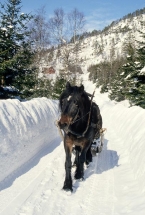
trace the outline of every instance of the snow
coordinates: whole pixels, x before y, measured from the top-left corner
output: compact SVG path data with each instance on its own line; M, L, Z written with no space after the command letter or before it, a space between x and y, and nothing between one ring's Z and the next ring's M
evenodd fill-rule
M145 73L145 67L140 71L140 75L144 75Z
M7 31L7 29L3 27L4 28L0 28L2 29L0 30Z
M58 102L43 98L39 98L24 102L20 102L17 100L0 100L0 107L0 186L1 190L0 195L0 215L69 215L83 214L90 215L98 214L101 215L145 215L145 158L144 154L145 148L144 140L145 128L145 110L136 106L129 108L127 101L119 103L109 100L107 93L103 94L99 94L99 89L96 89L94 100L99 105L103 119L103 127L108 129L105 136L103 151L94 158L92 163L87 169L85 166L85 180L81 182L73 179L73 193L66 192L62 190L65 172L64 169L65 155L63 147L63 143L55 125L55 121L57 120L59 115L58 108ZM87 92L92 93L96 86L87 80L88 74L85 74L83 83ZM72 177L74 173L74 169L72 169Z
M13 28L15 26L9 25L8 28Z
M40 99L35 99L28 102L21 102L18 100L4 100L0 102L0 119L1 117L0 126L0 156L1 160L0 165L1 165L0 170L0 181L2 181L10 174L16 169L22 165L29 159L38 152L41 148L46 146L48 137L47 130L48 130L54 127L53 118L55 115L56 104L49 101L45 98ZM54 137L53 136L55 133L53 129L50 136L49 134L50 141L52 141ZM41 106L41 102L43 102L43 106ZM11 168L9 167L11 163ZM49 120L49 125L48 123ZM41 146L40 144L41 141Z

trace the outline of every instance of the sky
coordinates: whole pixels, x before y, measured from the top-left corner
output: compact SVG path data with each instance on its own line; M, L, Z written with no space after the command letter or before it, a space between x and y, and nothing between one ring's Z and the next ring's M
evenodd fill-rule
M81 12L83 12L86 19L86 30L91 31L95 29L97 30L101 30L105 27L112 23L111 22L121 18L129 13L131 13L138 9L141 9L145 7L145 0L72 0L74 1L66 0L40 0L42 1L34 0L22 0L22 11L25 12L31 12L35 13L37 10L43 6L45 6L46 13L48 17L52 16L54 10L58 8L62 8L66 13L71 11L75 8L76 8ZM8 1L6 0L0 0L2 3Z

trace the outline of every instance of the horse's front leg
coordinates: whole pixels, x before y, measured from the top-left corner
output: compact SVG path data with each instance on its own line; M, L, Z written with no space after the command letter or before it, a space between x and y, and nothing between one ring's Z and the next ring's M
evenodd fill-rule
M88 166L91 161L92 163L92 157L91 148L91 144L86 153L86 161L85 162L87 166Z
M73 191L72 187L72 183L71 170L72 164L71 160L72 148L72 144L70 140L66 138L65 137L64 146L66 155L65 166L65 172L66 172L64 184L63 189L67 191Z

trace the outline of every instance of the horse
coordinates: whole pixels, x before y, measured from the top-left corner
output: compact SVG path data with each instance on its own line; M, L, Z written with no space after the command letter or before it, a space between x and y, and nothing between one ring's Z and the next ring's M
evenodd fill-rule
M93 143L94 138L98 138L100 135L100 131L102 128L102 119L98 105L92 101L93 95L88 94L84 89L84 85L78 86L72 86L68 81L65 89L60 96L59 101L59 107L61 114L58 124L59 128L63 130L64 136L64 146L66 158L65 161L65 178L63 188L66 191L73 191L71 172L72 164L71 157L74 146L76 154L74 163L76 167L74 178L82 180L84 179L84 163L89 164L92 160L91 147L92 141Z

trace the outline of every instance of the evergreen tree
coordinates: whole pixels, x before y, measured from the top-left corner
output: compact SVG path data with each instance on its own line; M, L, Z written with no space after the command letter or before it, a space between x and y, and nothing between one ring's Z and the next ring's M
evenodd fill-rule
M65 88L67 80L62 76L64 75L61 75L57 77L53 87L53 91L52 98L57 99L61 96L60 95Z
M121 75L122 75L121 80L122 78L122 86L124 86L124 89L123 87L122 91L125 96L125 98L131 100L131 98L135 96L135 93L134 88L135 88L134 84L133 75L135 72L135 68L133 55L128 55L127 58L127 62L124 66L123 64L122 71L123 71Z
M46 79L42 78L38 78L37 88L36 88L34 93L34 97L41 97L52 98L52 94L53 88L51 81L51 80L44 78Z
M137 92L136 89L136 84L134 80L135 80L136 74L135 76L136 71L135 64L135 48L133 44L132 38L129 32L129 36L126 39L123 45L123 51L126 56L126 60L122 59L122 62L126 61L124 62L126 63L119 67L117 72L116 70L116 75L115 75L111 84L110 93L109 97L114 100L119 101L126 99L129 99L132 105L132 98L134 98Z
M127 76L126 81L128 81L128 87L130 88L129 93L127 96L130 101L131 105L137 105L142 107L145 108L145 74L142 69L145 67L145 35L144 33L140 31L141 39L141 41L138 41L138 46L134 60L132 59L131 63L130 64L131 67L129 68L130 72L128 73L131 73ZM145 24L143 23L142 23L143 25Z
M135 101L136 105L138 105L144 108L145 108L145 35L144 33L140 31L141 37L141 42L138 41L139 46L138 44L137 55L137 62L136 66L137 74L135 78L135 79L137 83L138 95L136 97ZM142 23L143 27L145 23Z
M122 47L122 51L125 57L129 55L133 57L135 53L135 37L132 33L131 31L130 31L125 34L127 35L123 43Z
M34 54L31 48L31 43L29 40L30 31L29 33L27 29L27 24L33 17L28 14L21 13L21 0L8 0L4 5L0 3L1 7L0 14L0 81L2 86L9 86L14 87L18 90L19 94L23 99L27 97L32 96L34 89L36 76L35 78L35 68L31 67L33 59ZM7 95L4 97L10 97L14 96L14 91L7 91ZM11 92L11 95L8 94Z
M134 51L130 52L132 54L127 56L127 63L122 67L123 73L121 82L122 88L122 92L124 95L126 99L128 99L131 105L137 105L142 107L145 108L145 75L142 71L142 70L145 66L145 41L143 41L145 37L144 33L143 35L142 33L142 40L141 42L137 42L139 43L138 48L136 51L136 54Z
M119 101L117 102L124 100L125 98L124 90L126 86L125 82L123 81L124 79L123 80L124 71L123 73L122 68L118 68L118 70L116 72L115 76L114 76L110 85L109 96L110 99L112 100Z

